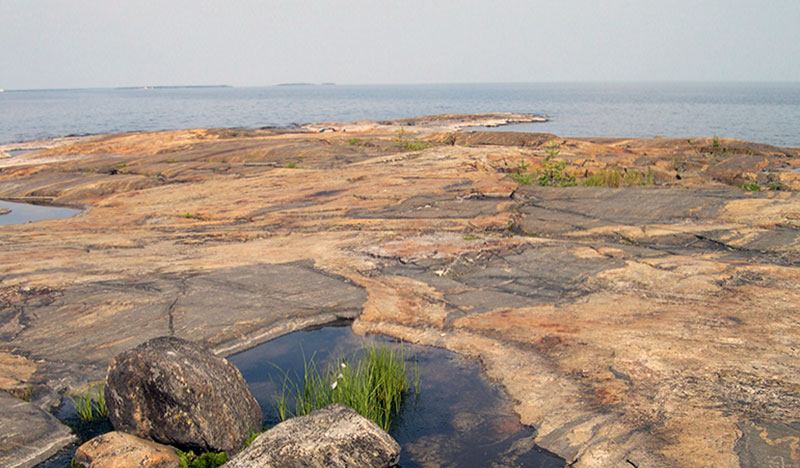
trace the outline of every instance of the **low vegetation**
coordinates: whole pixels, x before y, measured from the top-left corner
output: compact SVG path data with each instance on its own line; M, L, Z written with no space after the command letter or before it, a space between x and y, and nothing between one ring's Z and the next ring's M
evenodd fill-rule
M753 183L745 183L738 186L741 188L746 191L757 192L762 190L761 186L759 184Z
M653 172L649 170L645 173L637 170L629 170L607 169L590 175L579 182L576 176L567 172L566 161L555 159L560 153L560 148L556 143L552 143L545 148L546 155L540 169L528 172L530 165L522 159L509 177L520 184L559 187L581 186L622 187L654 185L655 181Z
M388 431L394 418L399 412L403 400L410 387L407 376L407 369L403 350L385 345L373 344L367 346L353 358L339 358L324 370L319 369L313 358L304 363L304 376L293 378L285 372L280 393L276 395L276 409L281 421L294 416L301 416L334 403L345 404L363 416L376 422L379 426ZM415 363L413 383L416 391L418 388L419 376Z
M558 144L554 142L545 148L546 155L541 169L531 172L527 172L529 165L522 160L515 169L515 172L511 174L511 178L518 183L526 185L534 185L560 187L564 187L577 185L575 176L566 172L566 164L564 160L554 160L560 153L560 148Z
M418 140L410 136L402 129L398 133L396 140L396 142L403 150L408 151L421 151L428 148L432 147L434 145L432 143L425 141Z
M91 388L86 392L69 398L72 402L82 423L88 423L104 419L108 417L108 410L104 395L104 386L96 386Z
M586 186L619 187L626 187L637 186L654 185L654 175L651 170L646 173L635 170L622 171L614 169L607 169L589 176L582 181L581 185Z
M196 455L193 451L185 452L178 450L176 452L179 457L179 468L216 468L227 462L227 456L225 452L206 452L199 455Z

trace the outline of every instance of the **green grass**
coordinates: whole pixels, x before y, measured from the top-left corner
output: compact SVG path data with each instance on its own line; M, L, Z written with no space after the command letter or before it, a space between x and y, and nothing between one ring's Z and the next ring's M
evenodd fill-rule
M425 149L429 148L433 146L433 144L429 142L417 140L411 137L402 129L398 133L396 140L397 144L403 149L407 151L421 151Z
M525 161L521 161L510 176L515 181L519 184L560 187L577 186L576 177L566 172L566 163L562 160L554 160L560 153L560 148L557 143L553 142L545 147L545 157L541 169L530 172L526 172L529 166Z
M645 173L635 170L631 170L624 172L613 169L607 169L589 176L583 180L581 185L586 186L617 187L626 187L635 186L654 185L654 175L652 171Z
M385 345L372 344L364 347L353 359L339 358L323 371L319 369L313 358L305 361L302 382L298 382L300 377L293 381L285 371L281 392L276 395L276 409L281 420L285 420L293 416L301 416L334 403L343 403L365 417L372 420L385 430L389 430L394 417L398 414L404 398L410 387L407 378L407 371L403 350ZM414 378L415 392L419 387L419 374L415 363L414 370Z
M225 452L207 452L197 455L192 451L186 452L175 450L180 459L179 464L179 468L216 468L227 462L227 456Z
M357 138L352 138L348 140L347 144L350 146L359 146L362 144L362 140L361 140Z
M715 135L712 140L712 147L717 148L721 147L721 144L719 138Z
M738 186L745 191L758 192L762 190L761 186L755 183L745 183Z
M433 146L431 143L414 139L408 139L400 142L400 147L407 151L421 151L425 149L429 148Z
M80 420L85 423L91 422L107 418L108 416L108 411L104 395L104 386L91 387L87 392L68 398L73 402Z
M285 167L288 168L293 169L298 167L298 165L296 161L291 161L287 163Z

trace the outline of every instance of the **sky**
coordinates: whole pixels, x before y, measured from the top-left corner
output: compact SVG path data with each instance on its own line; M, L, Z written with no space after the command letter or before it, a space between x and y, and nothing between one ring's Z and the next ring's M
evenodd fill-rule
M0 89L71 88L161 85L208 85L259 86L290 82L332 82L343 84L458 83L585 81L800 81L800 0L527 0L403 0L260 0L114 0L0 0Z

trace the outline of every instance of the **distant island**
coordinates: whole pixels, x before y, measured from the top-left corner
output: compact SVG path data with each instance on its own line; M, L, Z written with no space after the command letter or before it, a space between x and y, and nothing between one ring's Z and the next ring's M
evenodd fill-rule
M295 83L293 82L289 83L281 83L274 86L284 86L282 87L291 86L332 86L336 84L332 82L325 82L318 84L316 83L298 82Z
M114 89L121 90L130 90L153 89L198 89L221 88L233 88L229 85L171 85L159 85L155 86L140 86L118 87Z

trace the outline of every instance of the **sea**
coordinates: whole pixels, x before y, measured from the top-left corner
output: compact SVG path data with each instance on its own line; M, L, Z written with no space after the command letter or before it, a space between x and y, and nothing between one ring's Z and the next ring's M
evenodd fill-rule
M506 126L503 130L553 133L560 136L611 137L705 137L736 138L780 146L800 147L800 82L766 83L612 82L571 83L360 85L306 84L257 87L150 87L50 90L6 90L0 93L0 144L63 136L205 127L240 128L290 127L312 122L390 119L448 113L517 112L535 114L549 118L547 122Z

